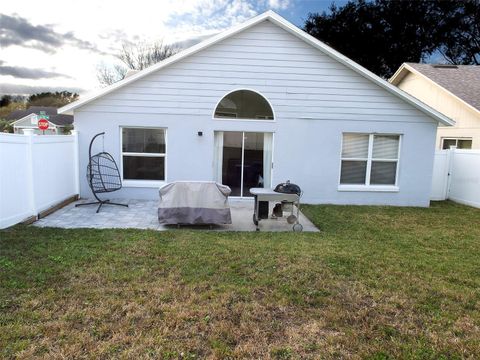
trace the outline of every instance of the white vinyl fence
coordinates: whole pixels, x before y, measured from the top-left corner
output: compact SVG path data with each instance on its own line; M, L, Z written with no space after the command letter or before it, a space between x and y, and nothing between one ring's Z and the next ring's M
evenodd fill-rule
M449 150L440 150L435 153L431 200L442 200L449 199L464 204L480 208L480 150L462 150L453 148Z
M32 131L27 130L25 135L0 133L0 228L5 228L29 218L59 203L79 193L78 174L78 135L34 135Z

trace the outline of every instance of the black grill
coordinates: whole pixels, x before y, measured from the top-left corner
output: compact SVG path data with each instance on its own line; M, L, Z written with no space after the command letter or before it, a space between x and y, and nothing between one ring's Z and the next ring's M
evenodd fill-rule
M281 183L276 186L274 190L276 192L288 194L297 194L299 197L301 194L301 189L298 185L291 183L288 179L285 183Z

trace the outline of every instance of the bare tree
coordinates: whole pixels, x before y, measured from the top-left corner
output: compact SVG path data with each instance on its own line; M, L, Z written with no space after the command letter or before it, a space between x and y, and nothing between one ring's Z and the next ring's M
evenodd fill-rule
M175 45L165 44L162 42L156 42L152 44L141 43L137 44L130 44L124 43L120 52L116 57L123 63L111 66L103 64L98 67L97 73L97 77L100 83L104 86L110 85L125 78L126 74L129 69L134 70L142 70L175 54L180 50Z
M97 67L97 78L102 86L107 86L112 84L125 78L127 71L127 67L117 64L112 66L108 66L103 63Z
M121 53L117 56L121 61L131 69L136 70L141 70L167 58L175 54L178 50L174 45L167 45L162 42L157 42L149 45L144 43L132 45L130 44L123 44Z

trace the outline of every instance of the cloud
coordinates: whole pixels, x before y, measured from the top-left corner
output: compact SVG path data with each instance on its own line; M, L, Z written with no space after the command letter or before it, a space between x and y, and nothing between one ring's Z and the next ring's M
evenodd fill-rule
M21 95L29 95L44 92L67 91L71 92L78 93L84 92L84 89L73 87L49 86L36 86L13 84L0 84L0 94Z
M291 1L289 0L268 0L268 7L273 10L284 10L291 6Z
M0 60L0 75L8 75L12 76L16 78L27 79L35 79L57 78L60 77L69 78L71 77L57 72L34 68L18 67L2 65L5 63Z
M189 6L176 8L170 13L165 22L166 27L179 31L192 32L203 35L206 33L218 32L243 22L267 10L285 10L294 6L295 0L218 0L214 1L208 0L191 0Z
M143 0L132 6L120 6L118 0L84 0L72 12L72 5L70 1L55 0L49 5L41 1L28 1L28 6L22 5L23 1L2 1L0 9L0 58L5 62L1 64L0 75L11 75L2 77L2 91L24 94L50 88L54 90L62 86L79 87L89 90L97 86L96 68L100 62L115 64L119 61L115 57L121 49L122 44L151 43L162 40L167 44L174 44L180 48L186 48L269 9L285 14L292 14L298 0ZM14 83L19 86L13 87L5 83ZM71 78L61 75L68 74Z
M194 37L193 37L180 41L176 42L170 45L179 49L186 49L199 43L215 35L215 33L213 34L202 35Z
M179 29L186 28L200 33L206 30L221 30L230 27L246 20L258 14L259 11L257 3L244 0L221 0L215 1L201 0L196 2L190 7L173 11L170 15L166 22L167 27Z
M268 0L255 1L251 0L185 0L182 5L176 6L172 6L169 11L163 14L164 19L159 20L167 31L164 36L156 34L152 32L140 35L134 32L119 28L111 29L98 35L101 40L109 42L112 45L107 45L104 49L112 55L118 54L119 44L134 45L143 42L165 41L166 43L174 44L180 48L185 48L193 45L219 32L253 17L259 13L269 8ZM283 3L288 0L276 0Z
M54 30L52 25L33 25L26 19L17 15L10 16L4 14L0 14L0 47L19 46L37 49L49 53L55 53L57 49L65 45L70 45L81 49L93 51L98 51L97 47L93 44L87 41L82 40L76 37L73 32L59 33Z

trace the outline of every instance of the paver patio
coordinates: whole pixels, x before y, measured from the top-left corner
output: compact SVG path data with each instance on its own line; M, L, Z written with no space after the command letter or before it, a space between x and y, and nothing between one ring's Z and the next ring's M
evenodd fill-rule
M81 200L66 206L34 223L35 226L44 227L75 228L130 228L162 230L175 229L177 226L166 226L159 224L157 216L158 201L150 200L126 200L112 199L113 202L128 203L129 207L125 207L104 205L98 214L96 213L97 205L76 207L75 204L92 200ZM252 220L254 201L250 200L235 200L229 200L233 224L212 226L212 230L225 231L256 231ZM292 231L292 225L288 224L285 218L279 219L268 219L260 221L260 231ZM303 231L312 232L320 231L301 213L300 222L303 226ZM210 230L210 226L196 226L191 228Z

